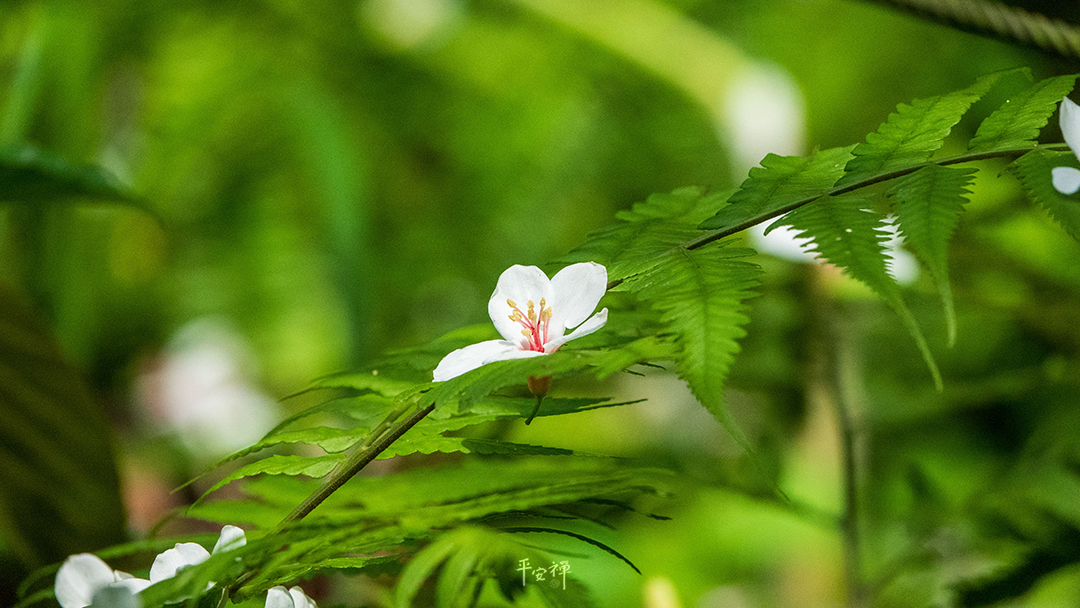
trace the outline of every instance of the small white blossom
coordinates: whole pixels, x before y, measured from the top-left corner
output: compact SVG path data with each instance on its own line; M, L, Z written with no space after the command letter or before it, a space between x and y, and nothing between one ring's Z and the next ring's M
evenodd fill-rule
M181 568L199 564L207 560L212 554L196 543L179 543L156 557L150 571L149 580L136 578L127 573L113 570L102 560L96 556L88 553L73 555L67 558L58 572L54 587L56 597L62 608L83 608L90 606L109 608L136 608L142 604L136 595L150 585L173 577ZM238 548L246 544L245 532L236 526L225 525L213 550L213 554Z
M1080 157L1080 106L1066 97L1061 101L1059 116L1059 123L1064 139L1074 154ZM1080 190L1080 170L1072 167L1054 167L1052 171L1052 183L1055 189L1063 194L1072 194Z
M270 589L268 592L265 608L317 608L317 604L312 600L306 596L301 588L297 586L287 590L282 586L277 586Z
M174 577L181 568L197 565L206 561L211 555L241 547L246 544L246 538L242 529L231 525L227 525L222 528L219 538L211 553L197 543L178 543L171 549L167 550L156 557L151 567L149 575L151 584L163 580Z
M62 608L83 608L93 605L97 599L97 605L105 605L103 599L112 595L105 590L115 588L124 588L132 596L150 585L150 581L133 577L127 573L113 570L102 560L96 556L88 553L69 556L62 565L57 574L54 587L56 598Z
M607 272L604 266L590 262L569 265L550 279L538 267L514 265L502 273L488 305L489 314L496 328L504 339L481 342L451 352L439 363L433 374L434 381L446 381L491 362L538 356L554 352L568 341L594 332L603 327L607 319L607 308L592 314L607 288ZM569 333L565 333L567 329L577 327Z

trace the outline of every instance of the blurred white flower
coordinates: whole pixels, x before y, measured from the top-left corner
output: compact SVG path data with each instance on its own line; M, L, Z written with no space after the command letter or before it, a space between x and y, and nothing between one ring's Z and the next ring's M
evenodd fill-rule
M1074 154L1080 157L1080 107L1066 96L1060 104L1059 123L1064 139ZM1052 183L1055 189L1064 194L1072 194L1080 190L1080 170L1072 167L1057 167L1052 169Z
M257 441L280 419L280 409L277 403L258 389L251 381L255 358L241 336L225 322L215 319L201 319L190 323L179 330L169 342L155 367L140 378L137 388L138 399L167 427L176 433L193 454L211 459L236 451Z
M481 342L450 352L439 364L432 374L435 382L448 380L491 362L550 354L570 340L592 333L603 327L607 319L607 308L592 314L607 288L607 272L604 266L591 262L569 265L550 279L538 267L514 265L502 273L489 302L489 314L496 328L504 339ZM567 335L565 329L577 327Z
M720 108L720 131L730 149L730 159L733 175L738 182L769 153L785 156L800 155L805 149L806 114L804 98L793 77L781 67L769 64L757 63L737 74L726 92Z
M386 43L398 50L413 49L440 39L449 33L460 20L462 10L459 0L367 0L358 5L360 21L372 30Z

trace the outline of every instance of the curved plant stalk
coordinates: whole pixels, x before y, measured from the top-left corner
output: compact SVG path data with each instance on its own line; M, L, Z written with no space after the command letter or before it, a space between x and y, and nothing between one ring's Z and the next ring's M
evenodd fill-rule
M861 415L864 410L861 373L856 336L852 335L853 328L849 324L845 325L833 299L825 290L821 268L808 268L810 273L813 326L812 365L811 380L833 407L840 452L840 479L842 487L842 508L837 524L842 543L844 575L847 589L847 607L852 608L864 608L872 604L872 592L863 572L863 548L860 513L860 487L865 466L865 447L866 435L862 432Z
M391 413L367 438L354 445L347 456L330 474L324 483L278 524L278 530L288 524L302 519L351 478L359 472L401 436L434 410L435 405L431 404L424 408L418 409L402 420L397 421L407 408L400 408Z
M423 408L419 408L403 419L400 418L408 409L410 405L405 405L390 413L365 439L358 442L351 447L346 459L337 466L320 486L278 524L270 534L280 533L288 524L301 520L364 468L380 454L390 447L395 441L435 409L434 403ZM241 576L223 593L219 607L229 600L255 575L256 571L252 569Z
M878 3L896 8L920 17L939 22L963 30L1013 43L1017 43L1069 58L1080 59L1080 28L1063 21L990 0L873 0Z

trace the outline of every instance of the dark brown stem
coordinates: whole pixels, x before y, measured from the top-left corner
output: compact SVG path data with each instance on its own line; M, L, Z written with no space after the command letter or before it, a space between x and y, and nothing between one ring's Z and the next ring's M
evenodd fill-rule
M1080 59L1080 29L1069 23L991 0L873 0L874 2L895 8L925 19L938 22L962 30L1016 44L1020 44L1072 59Z

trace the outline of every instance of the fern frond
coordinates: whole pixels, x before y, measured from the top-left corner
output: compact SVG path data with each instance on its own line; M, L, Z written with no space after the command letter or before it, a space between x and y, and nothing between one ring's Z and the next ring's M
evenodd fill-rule
M744 302L755 295L753 289L759 285L760 267L741 259L754 254L753 250L731 247L721 244L693 251L679 248L656 260L649 272L638 275L628 282L628 288L661 313L661 321L675 338L678 349L676 364L679 376L684 379L700 402L737 438L742 437L724 406L723 384L739 347L737 340L746 335L743 326L749 321Z
M973 152L987 151L1002 148L1012 148L1026 146L1034 146L1040 130L1045 126L1063 97L1073 90L1077 74L1053 77L1043 80L1011 98L981 123L974 138L969 142L969 150Z
M956 335L956 323L947 264L947 245L955 229L969 192L968 188L977 169L971 168L955 168L929 165L899 180L887 194L898 203L896 210L897 223L906 243L927 266L935 280L945 313L948 341L950 346L954 344Z
M674 475L664 470L630 467L618 459L546 458L474 459L437 467L414 469L389 476L354 478L309 517L266 536L252 531L247 545L230 554L184 570L184 578L157 587L145 597L147 605L159 605L182 590L205 589L207 581L225 582L243 572L256 572L236 599L264 594L266 589L310 573L338 568L368 568L365 557L392 554L399 560L448 529L491 522L494 515L556 508L591 501L625 501L648 495L668 495ZM274 521L267 513L276 508L279 516L311 491L316 482L299 478L268 476L249 481L244 488L253 500L197 504L188 513L193 516L236 523L245 505L255 505L261 512L250 512L261 521ZM375 559L370 563L375 569L388 565Z
M593 261L607 266L609 280L618 281L651 268L657 259L667 252L698 236L696 225L711 215L728 199L728 193L705 194L701 188L679 188L671 193L650 195L646 201L635 204L630 210L616 213L619 222L591 234L589 240L558 261L562 263Z
M876 175L910 167L926 161L943 145L943 140L972 104L984 95L1006 72L998 72L980 78L971 86L963 90L939 96L913 101L911 105L901 104L897 106L897 112L890 114L886 122L875 132L868 135L865 142L856 146L852 152L854 156L846 167L846 174L836 182L836 187L854 184Z
M1051 180L1051 172L1053 168L1066 166L1075 168L1079 166L1076 155L1069 152L1059 152L1038 148L1018 159L1009 167L1017 175L1023 188L1031 199L1045 208L1056 221L1075 239L1080 240L1080 194L1068 195L1061 194L1053 186Z
M901 318L923 356L937 388L941 391L942 385L940 373L919 326L903 300L899 287L889 274L884 242L889 238L884 229L884 216L870 210L873 201L865 193L854 193L834 197L827 196L785 215L770 226L769 230L782 225L792 226L800 238L812 238L806 247L820 257L841 268L847 274L872 287Z
M701 230L731 229L737 227L748 227L785 211L789 211L791 206L825 194L844 173L844 167L852 158L853 146L816 151L806 157L785 157L769 154L761 162L761 167L752 168L737 192L730 197L728 204L698 226Z

